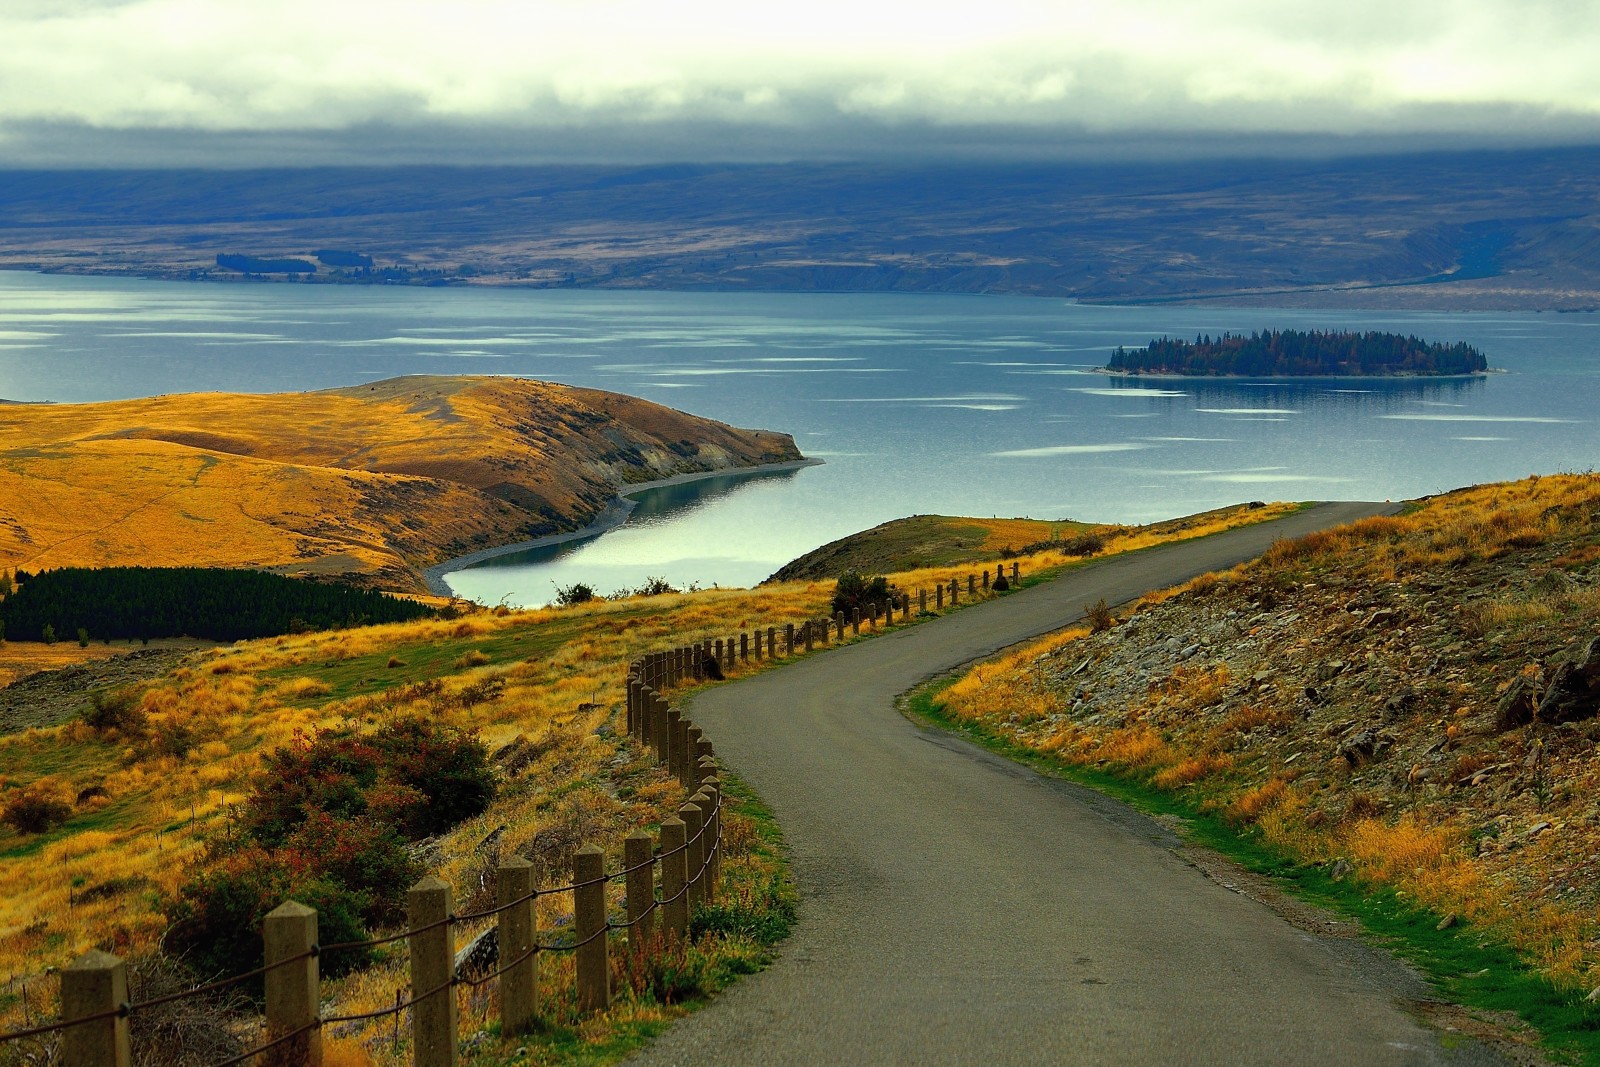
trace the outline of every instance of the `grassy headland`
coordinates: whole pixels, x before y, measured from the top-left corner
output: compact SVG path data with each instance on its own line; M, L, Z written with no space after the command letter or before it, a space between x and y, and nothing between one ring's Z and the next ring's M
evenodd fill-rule
M261 395L191 394L79 405L7 405L0 416L0 495L9 505L0 522L0 570L114 565L246 567L341 579L394 590L422 592L421 569L475 550L581 528L607 507L620 487L682 474L728 470L802 458L787 434L739 429L624 395L522 379L416 376L320 392Z

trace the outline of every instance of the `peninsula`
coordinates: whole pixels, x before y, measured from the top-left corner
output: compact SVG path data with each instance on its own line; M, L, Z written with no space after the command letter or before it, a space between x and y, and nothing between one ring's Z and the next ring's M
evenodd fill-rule
M1380 332L1274 330L1243 335L1199 336L1192 342L1162 338L1134 351L1118 346L1105 369L1113 373L1200 376L1274 377L1283 376L1455 376L1485 373L1488 365L1484 354L1466 343L1443 344L1426 342L1414 336Z
M8 405L0 417L0 498L9 502L0 522L0 570L122 566L198 566L251 568L407 592L424 592L424 569L475 551L581 529L603 517L625 487L681 476L731 471L804 460L789 434L737 428L630 396L527 379L465 376L406 376L349 388L265 395L202 393L90 404Z

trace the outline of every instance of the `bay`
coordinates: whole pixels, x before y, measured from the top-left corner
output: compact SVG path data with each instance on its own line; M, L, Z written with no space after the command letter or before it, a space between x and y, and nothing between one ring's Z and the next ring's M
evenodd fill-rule
M1600 314L1376 312L1287 309L1090 306L1037 298L923 294L732 293L403 288L161 282L0 272L0 398L78 402L197 390L284 391L349 385L404 374L516 374L629 393L738 425L784 430L823 465L779 476L716 480L646 496L628 524L597 539L450 573L452 588L485 603L540 604L559 586L581 580L604 592L659 575L678 585L749 585L817 544L904 514L934 513L1145 522L1252 499L1401 499L1483 481L1594 468L1600 461ZM1093 372L1117 345L1142 345L1154 337L1282 328L1388 330L1477 345L1501 373L1466 380L1130 381Z

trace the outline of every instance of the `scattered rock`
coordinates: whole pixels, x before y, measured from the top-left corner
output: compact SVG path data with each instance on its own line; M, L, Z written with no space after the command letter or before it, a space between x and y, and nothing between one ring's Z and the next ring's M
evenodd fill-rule
M1338 745L1337 754L1343 757L1352 766L1358 766L1374 757L1381 746L1381 739L1378 731L1373 727L1364 728Z
M1537 711L1538 718L1545 722L1560 723L1590 719L1600 712L1600 636L1572 646L1549 670L1549 679Z
M1519 675L1504 692L1498 701L1495 714L1495 727L1498 732L1504 732L1527 724L1532 721L1538 709L1537 689L1534 681L1525 675Z
M1343 858L1339 858L1334 861L1330 867L1328 872L1330 879L1336 882L1341 882L1354 873L1353 865Z
M1436 930L1442 931L1450 928L1456 925L1458 919L1456 913L1451 913L1444 916L1436 925Z
M498 940L498 926L491 926L470 941L454 955L454 972L457 980L469 977L475 977L489 972L496 966L499 957Z

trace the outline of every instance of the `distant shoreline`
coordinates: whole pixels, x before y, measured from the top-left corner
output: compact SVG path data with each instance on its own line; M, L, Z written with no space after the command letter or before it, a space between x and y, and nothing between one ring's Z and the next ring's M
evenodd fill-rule
M496 557L598 536L624 524L638 504L631 497L641 492L723 476L737 477L802 469L823 464L823 460L815 458L804 459L752 466L687 473L652 481L621 486L613 499L590 524L581 529L479 550L441 562L423 570L422 575L430 594L452 598L457 596L444 580L444 575Z

